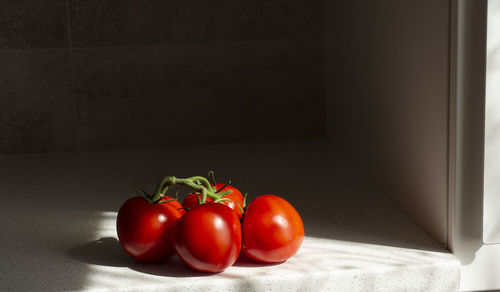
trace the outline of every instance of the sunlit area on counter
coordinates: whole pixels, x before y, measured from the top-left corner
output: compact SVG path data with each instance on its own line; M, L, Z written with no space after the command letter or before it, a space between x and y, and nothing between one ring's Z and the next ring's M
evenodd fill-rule
M442 287L443 279L449 278L446 282L456 282L455 275L447 272L446 265L459 265L450 261L450 255L446 253L353 242L307 236L297 254L284 263L276 264L260 264L242 257L231 267L221 273L209 275L190 270L174 255L168 262L159 264L141 264L124 253L118 241L116 233L116 212L100 212L93 240L72 249L70 253L73 258L86 264L88 271L83 288L118 289L138 289L138 282L141 289L159 289L167 286L170 292L188 288L192 291L214 291L222 289L228 291L243 291L275 289L280 290L297 289L307 291L314 291L330 289L336 291L351 287L362 290L383 289L374 283L386 283L397 278L392 287L404 289L417 279L422 279L429 290L444 291L454 287Z

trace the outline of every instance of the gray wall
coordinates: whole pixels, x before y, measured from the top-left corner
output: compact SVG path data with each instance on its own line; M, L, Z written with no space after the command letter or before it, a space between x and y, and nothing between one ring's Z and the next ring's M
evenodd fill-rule
M447 243L448 148L449 106L450 0L401 1L397 0L365 1L338 1L327 1L325 23L326 94L328 110L329 138L342 143L351 155L366 172L427 231L442 243Z
M326 131L323 87L323 2L306 0L239 1L165 0L136 1L130 0L47 0L0 0L0 154L65 151L82 151L117 148L156 147L175 145L318 138L324 136Z

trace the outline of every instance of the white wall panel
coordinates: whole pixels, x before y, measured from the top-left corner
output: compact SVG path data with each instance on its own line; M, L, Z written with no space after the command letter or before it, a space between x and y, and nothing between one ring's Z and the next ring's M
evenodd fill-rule
M326 89L329 125L329 137L347 148L353 157L381 187L387 193L409 213L412 217L440 242L446 243L446 234L448 163L449 57L450 0L405 1L386 0L382 1L326 1L325 29Z
M483 238L485 243L500 243L500 0L489 0L488 5L487 38L486 97L485 116L485 149L484 182L484 231Z

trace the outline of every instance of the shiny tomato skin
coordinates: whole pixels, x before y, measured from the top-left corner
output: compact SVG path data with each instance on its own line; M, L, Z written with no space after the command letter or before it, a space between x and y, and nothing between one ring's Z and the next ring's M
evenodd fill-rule
M174 247L177 254L185 264L197 271L215 273L223 271L234 263L238 257L241 249L241 228L239 219L234 211L222 204L218 203L205 203L194 208L188 211L174 226L173 241Z
M142 197L133 197L125 202L121 207L118 213L117 220L117 232L121 246L127 254L136 259L143 262L159 262L167 260L174 252L172 241L172 231L174 223L182 217L182 211L177 208L177 203L180 207L180 202L156 203L150 203Z
M224 196L223 198L229 199L231 201L227 201L221 202L226 205L235 211L240 218L242 217L242 213L240 207L243 209L243 204L244 198L242 194L239 190L232 186L219 183L216 183L216 190L221 192L225 191L232 190L232 193ZM190 209L198 205L197 195L197 194L193 193L185 197L183 203L183 207ZM207 197L206 202L213 202L212 198ZM198 194L199 197L201 198L201 195ZM221 190L219 189L224 188Z
M275 263L285 261L296 253L302 244L304 237L304 229L301 217L292 205L282 198L274 195L264 195L258 197L251 202L248 207L242 225L243 240L242 244L243 252L247 257L256 261L268 263Z

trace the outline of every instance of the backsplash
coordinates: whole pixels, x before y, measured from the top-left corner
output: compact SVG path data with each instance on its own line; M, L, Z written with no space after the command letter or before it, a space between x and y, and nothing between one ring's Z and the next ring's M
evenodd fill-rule
M326 132L323 77L323 1L291 0L250 1L153 0L149 1L71 0L64 1L0 0L0 154L91 150L178 145L321 138Z

